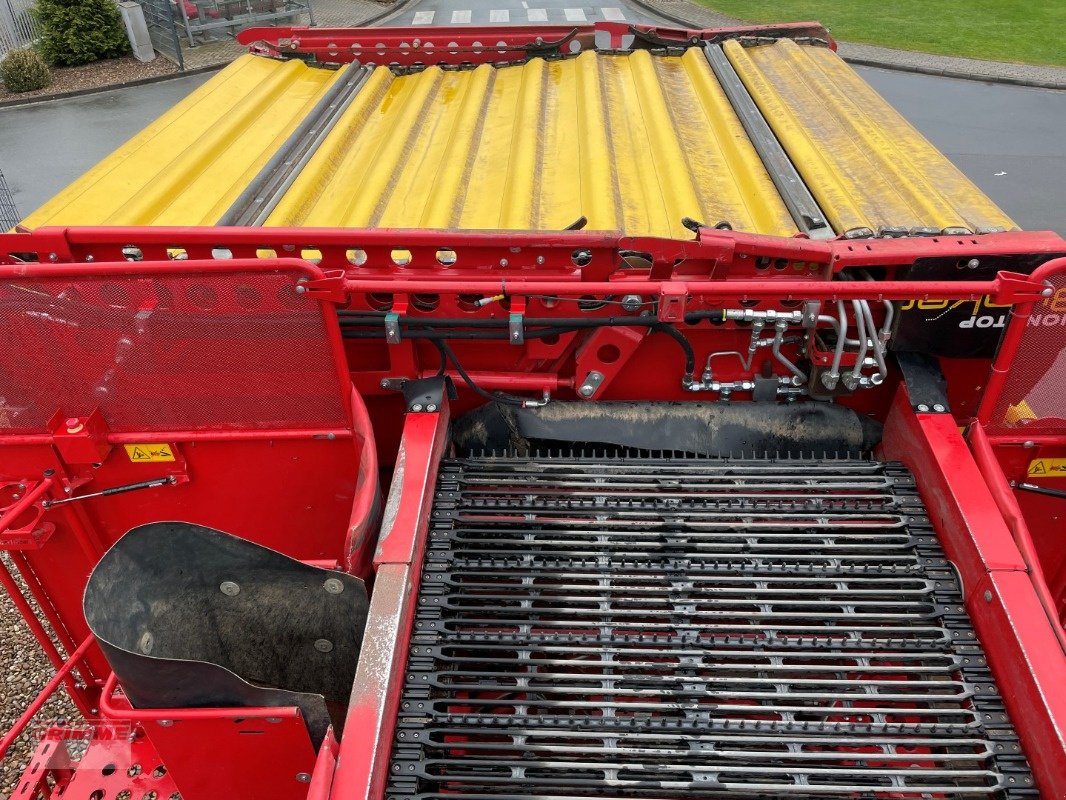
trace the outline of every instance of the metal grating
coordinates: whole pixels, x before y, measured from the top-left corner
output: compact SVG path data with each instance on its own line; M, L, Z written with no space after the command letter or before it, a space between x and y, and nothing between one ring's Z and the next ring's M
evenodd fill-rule
M491 457L446 461L441 468L396 732L387 798L690 798L694 797L887 798L1035 797L1032 777L966 613L954 568L944 558L908 472L895 465L855 460L720 460L673 458Z
M1053 290L1052 295L1036 303L1028 319L1024 321L1025 329L1017 354L1010 366L1010 372L999 396L988 427L990 433L997 434L1025 431L1022 435L1042 433L1061 433L1066 430L1066 394L1061 390L1066 381L1066 270L1050 275L1048 282ZM1017 319L1010 324L1021 324Z
M296 291L303 272L269 271L138 274L134 263L120 279L110 275L88 274L76 277L10 278L0 282L0 328L6 332L10 356L0 367L0 431L44 432L55 414L84 417L99 408L110 430L121 432L347 427L344 396L320 302Z

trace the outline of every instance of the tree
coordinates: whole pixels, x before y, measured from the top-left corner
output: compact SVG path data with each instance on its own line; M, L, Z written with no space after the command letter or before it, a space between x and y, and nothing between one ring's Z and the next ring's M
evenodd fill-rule
M39 48L46 61L55 66L73 66L127 54L130 48L127 36L114 0L37 0L33 12L43 28Z

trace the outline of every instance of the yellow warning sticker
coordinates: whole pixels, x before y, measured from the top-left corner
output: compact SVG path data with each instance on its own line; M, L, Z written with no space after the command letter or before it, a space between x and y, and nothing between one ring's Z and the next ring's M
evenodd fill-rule
M1041 459L1035 459L1030 462L1027 473L1028 477L1061 477L1066 478L1066 458L1045 458Z
M131 462L140 463L169 462L175 461L172 447L168 444L126 444L124 447Z

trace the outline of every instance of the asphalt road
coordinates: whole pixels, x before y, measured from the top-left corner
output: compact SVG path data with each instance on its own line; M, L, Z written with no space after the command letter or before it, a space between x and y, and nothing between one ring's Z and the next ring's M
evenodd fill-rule
M998 85L865 68L859 68L864 77L957 164L1025 229L1053 229L1066 237L1066 152L1060 143L1066 126L1066 92ZM140 87L28 106L0 110L0 166L14 192L18 209L27 214L208 78L196 76ZM614 18L644 23L652 20L624 0L607 0L612 6L584 6L577 0L424 0L383 23L388 25L574 23Z

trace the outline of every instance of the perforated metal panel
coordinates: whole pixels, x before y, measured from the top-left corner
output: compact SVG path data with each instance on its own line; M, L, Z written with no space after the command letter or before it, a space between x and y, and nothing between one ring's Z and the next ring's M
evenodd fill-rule
M1025 430L1061 431L1066 429L1066 318L1066 271L1052 276L1049 281L1054 290L1053 296L1036 305L1027 323L1026 330L989 424L990 431L999 432Z
M41 432L58 410L66 416L83 416L98 408L113 432L337 427L346 425L342 391L319 302L296 293L299 272L252 272L124 275L119 278L102 277L7 279L0 282L0 327L5 332L7 357L0 364L0 429Z

